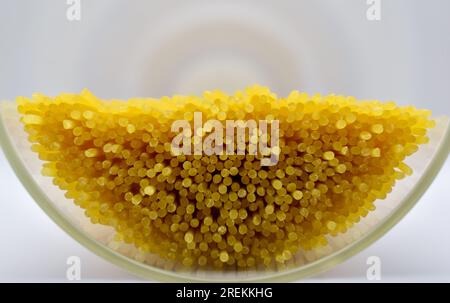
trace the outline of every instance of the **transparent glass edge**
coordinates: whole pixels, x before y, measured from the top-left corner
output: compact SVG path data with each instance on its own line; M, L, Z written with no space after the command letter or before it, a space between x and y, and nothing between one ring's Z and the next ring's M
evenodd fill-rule
M26 169L21 161L17 156L8 134L1 113L0 118L0 144L7 159L14 172L24 187L33 199L39 206L58 226L79 243L97 255L139 277L165 282L215 282L207 279L182 276L176 273L141 264L133 259L123 256L77 230L62 216L52 207L50 201L30 175L26 173ZM287 282L300 279L326 271L360 252L379 239L405 216L411 210L434 180L447 158L450 148L450 126L447 125L444 139L436 152L436 155L414 188L404 199L404 203L391 214L376 228L360 239L336 252L297 269L290 270L259 278L222 280L216 282ZM5 105L14 101L0 101L0 107Z

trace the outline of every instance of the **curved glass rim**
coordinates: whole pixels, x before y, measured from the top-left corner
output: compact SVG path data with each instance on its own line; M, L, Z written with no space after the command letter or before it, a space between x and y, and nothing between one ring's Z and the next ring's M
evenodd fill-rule
M9 163L17 177L34 200L39 206L55 223L75 240L97 255L137 276L148 279L166 282L212 282L206 278L187 277L171 271L161 269L141 263L118 253L86 235L76 228L59 213L52 205L50 200L35 181L32 176L28 174L25 166L18 156L7 132L2 115L0 115L0 144ZM403 218L414 206L425 192L437 175L446 160L450 150L450 127L448 123L441 144L437 147L436 154L418 181L416 186L403 198L398 207L365 236L329 255L297 268L261 277L255 277L239 280L243 282L286 282L300 279L323 272L348 259L369 246L380 238ZM220 281L223 282L239 282L237 279ZM10 103L12 101L0 101L0 107L6 102Z

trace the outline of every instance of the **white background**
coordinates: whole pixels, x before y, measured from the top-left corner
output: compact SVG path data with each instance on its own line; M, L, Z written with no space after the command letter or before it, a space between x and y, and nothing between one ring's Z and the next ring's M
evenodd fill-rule
M206 89L222 88L228 92L256 83L267 85L280 95L285 95L293 88L313 93L354 95L359 98L375 98L432 109L436 115L450 115L450 20L448 16L450 4L449 0L382 0L382 20L375 22L366 21L366 0L206 1L82 0L82 17L79 23L66 20L66 0L0 0L0 99L12 99L18 95L29 95L36 91L55 95L64 91L77 92L86 87L102 98L119 98L199 93ZM65 281L66 259L74 254L82 260L82 277L84 281L114 280L128 281L136 278L95 256L62 232L34 203L14 175L4 157L0 154L0 281ZM312 278L321 281L366 281L366 258L375 254L382 259L382 281L450 281L450 196L449 191L450 165L448 160L440 174L416 207L388 234L365 251L328 272Z

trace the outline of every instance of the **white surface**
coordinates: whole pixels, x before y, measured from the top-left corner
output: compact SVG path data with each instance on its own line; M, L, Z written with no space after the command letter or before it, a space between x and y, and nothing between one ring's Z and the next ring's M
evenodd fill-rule
M67 258L71 256L78 256L81 260L81 281L143 281L92 253L71 238L49 219L28 194L14 174L3 154L0 154L0 237L2 242L0 252L0 282L49 281L66 282ZM364 251L329 271L304 281L334 282L367 282L366 273L368 266L365 262L369 256L377 256L381 259L382 281L387 282L450 282L450 238L447 234L450 230L450 192L448 188L450 177L450 160L447 160L445 165L424 196L407 216L381 239Z
M450 116L450 85L450 36L448 32L450 25L450 0L382 0L381 20L371 22L366 19L367 4L365 0L209 0L132 0L81 0L81 20L71 22L66 19L67 1L47 0L0 0L0 99L11 99L19 95L29 96L36 91L52 95L64 92L77 92L86 87L101 98L155 97L176 94L198 94L205 90L219 88L230 93L256 83L269 86L276 93L283 96L296 89L311 93L352 95L361 98L393 100L401 104L411 104Z

